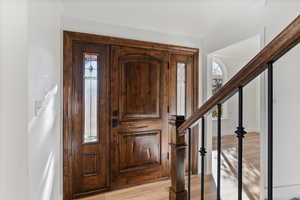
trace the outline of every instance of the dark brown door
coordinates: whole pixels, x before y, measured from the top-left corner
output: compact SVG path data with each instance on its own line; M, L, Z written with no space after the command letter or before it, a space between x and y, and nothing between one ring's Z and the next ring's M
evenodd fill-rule
M104 189L109 186L109 128L110 124L109 115L109 71L108 60L109 50L108 46L76 42L73 45L73 92L72 115L72 188L73 198L99 191Z
M169 176L168 143L168 61L168 52L125 47L113 46L112 51L112 128L112 186L117 187L144 182L150 180Z

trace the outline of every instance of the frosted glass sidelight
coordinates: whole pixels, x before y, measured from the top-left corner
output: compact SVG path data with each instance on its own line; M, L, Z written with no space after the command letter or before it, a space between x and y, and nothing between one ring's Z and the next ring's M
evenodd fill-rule
M177 115L181 115L185 116L186 114L186 64L184 63L179 63L181 62L177 63Z

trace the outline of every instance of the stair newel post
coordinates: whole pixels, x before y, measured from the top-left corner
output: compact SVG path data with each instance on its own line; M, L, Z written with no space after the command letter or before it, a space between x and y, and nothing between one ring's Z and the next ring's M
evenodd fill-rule
M187 200L187 191L185 185L185 164L186 148L185 133L182 133L178 132L178 127L185 121L185 117L183 116L179 116L173 115L172 117L171 115L169 122L170 126L171 146L171 164L170 168L171 172L171 186L169 192L170 193L169 198L171 200Z

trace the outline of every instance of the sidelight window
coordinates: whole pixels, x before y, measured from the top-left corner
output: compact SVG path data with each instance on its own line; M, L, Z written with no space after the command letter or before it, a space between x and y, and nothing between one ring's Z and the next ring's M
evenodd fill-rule
M178 62L177 65L177 115L181 115L185 116L186 114L186 64L184 63Z
M97 142L98 138L98 133L97 129L98 123L97 111L98 105L97 107L98 91L98 55L86 53L84 55L84 78L83 76L84 84L84 142L86 143Z

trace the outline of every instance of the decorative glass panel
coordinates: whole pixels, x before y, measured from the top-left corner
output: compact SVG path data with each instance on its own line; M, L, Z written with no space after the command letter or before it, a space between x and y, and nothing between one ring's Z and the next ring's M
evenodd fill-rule
M177 115L181 115L185 116L186 112L186 64L184 63L177 63Z
M98 123L97 112L98 87L98 55L85 53L84 56L84 112L85 110L84 118L85 116L84 123L84 141L85 143L96 142L98 139L98 134L97 127Z

